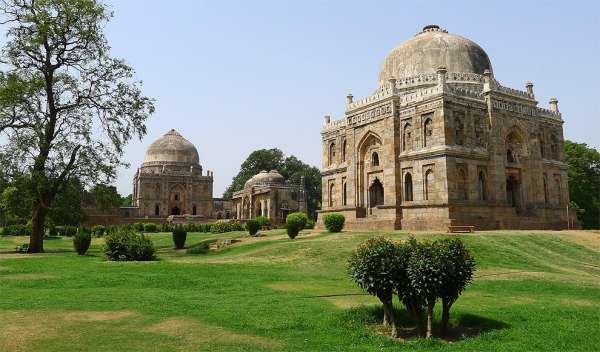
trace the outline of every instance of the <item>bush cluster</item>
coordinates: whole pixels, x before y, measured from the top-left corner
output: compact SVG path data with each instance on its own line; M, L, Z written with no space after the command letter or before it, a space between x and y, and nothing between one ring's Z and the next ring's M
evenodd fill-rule
M259 221L257 220L259 219L251 219L246 221L246 228L248 232L251 236L255 236L258 232L261 226Z
M297 236L302 229L304 229L308 221L308 217L305 213L299 212L295 212L289 214L286 218L286 228L288 236L293 239Z
M143 232L144 230L144 223L134 223L133 226L134 230L138 232Z
M157 233L158 231L158 225L154 223L147 223L143 224L143 231L146 233Z
M341 232L344 227L345 222L345 218L344 215L337 213L332 213L328 214L325 214L323 218L323 222L328 231L334 233Z
M185 248L185 244L187 237L187 232L184 228L183 226L179 225L180 226L175 226L175 227L172 233L173 235L173 241L176 249L181 249Z
M264 216L259 216L254 219L258 222L258 223L261 228L263 227L267 227L271 226L271 224L270 219Z
M458 238L419 243L413 238L402 243L398 243L381 237L371 239L358 246L348 261L348 272L353 280L370 294L379 298L384 307L384 325L392 326L392 336L397 338L398 332L392 300L395 293L416 321L419 335L423 335L423 322L426 315L425 336L431 338L434 306L439 298L442 302L442 331L447 329L451 307L472 279L475 268L475 262L469 251Z
M314 220L309 218L306 223L304 227L304 229L314 229L316 224Z
M80 228L77 232L73 238L73 244L75 249L79 255L84 255L87 251L89 249L91 242L91 234L88 230L84 228Z
M92 234L96 237L103 237L106 231L106 227L102 225L96 225L92 227Z
M51 225L48 228L48 236L51 237L57 237L58 235L58 231L56 227L57 226Z
M120 227L111 232L106 235L104 251L109 260L120 261L147 261L155 259L155 249L152 242L149 238L142 234L137 233L132 229L125 227Z
M65 226L58 226L56 227L59 236L67 237L71 237L75 235L77 232L77 228L73 226L67 225Z
M2 236L31 236L32 230L32 229L30 224L26 225L20 224L16 224L12 225L9 225L2 228L2 232L0 234Z

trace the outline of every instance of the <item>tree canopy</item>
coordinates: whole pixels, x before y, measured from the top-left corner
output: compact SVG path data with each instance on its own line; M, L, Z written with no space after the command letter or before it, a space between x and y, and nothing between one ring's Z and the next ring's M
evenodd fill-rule
M0 72L0 137L6 141L0 148L3 163L11 163L31 179L32 211L32 234L29 246L29 252L43 252L43 228L49 209L64 186L75 179L85 184L93 182L106 183L114 179L117 167L124 164L121 157L124 145L134 137L140 138L146 133L145 122L154 109L153 100L143 95L140 82L134 80L134 71L124 60L110 57L110 47L102 30L112 15L103 2L92 0L5 0L0 3L0 11L7 26L7 40L2 49L1 56L2 68Z
M588 146L584 143L577 143L566 140L565 145L566 160L569 168L568 172L570 199L575 205L583 210L577 215L583 228L588 229L596 229L600 228L600 154L598 150Z
M293 183L300 183L303 176L307 199L307 208L309 215L314 216L315 211L320 207L321 199L321 177L319 169L303 162L294 156L285 156L283 152L276 148L272 149L262 149L252 152L242 164L238 173L233 179L230 185L223 194L223 198L230 199L235 192L243 189L244 185L249 179L263 170L276 170L289 181Z

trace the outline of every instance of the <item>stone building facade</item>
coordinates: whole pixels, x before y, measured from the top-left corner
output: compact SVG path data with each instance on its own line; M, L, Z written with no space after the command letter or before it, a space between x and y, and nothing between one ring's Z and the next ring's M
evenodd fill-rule
M319 215L319 224L324 213L341 212L346 216L348 228L369 229L445 230L449 225L474 225L481 229L567 228L568 185L563 142L563 121L556 98L551 98L548 109L538 107L532 84L527 82L523 91L502 86L495 78L489 58L483 49L474 42L431 25L392 51L385 59L379 75L379 86L372 95L360 100L354 100L352 95L347 96L345 117L334 122L326 115L322 133L323 162L322 169L322 210Z
M267 217L275 224L279 224L285 222L286 215L296 211L307 212L305 191L302 184L294 184L287 182L282 175L275 170L271 171L262 171L246 182L243 190L234 193L232 197L232 206L235 218L241 220L251 219L261 215Z
M144 218L165 218L171 215L190 215L199 219L208 219L213 217L213 174L209 170L203 175L203 169L199 162L199 157L195 146L173 129L150 145L146 152L144 161L136 173L133 180L133 206L137 208L137 217Z

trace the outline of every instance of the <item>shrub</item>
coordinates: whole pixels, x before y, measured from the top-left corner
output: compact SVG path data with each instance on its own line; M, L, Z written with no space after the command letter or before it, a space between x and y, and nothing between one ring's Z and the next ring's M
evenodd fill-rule
M91 233L82 227L75 235L73 238L73 244L75 249L79 255L83 255L86 253L90 246L91 242Z
M286 218L286 227L288 236L293 240L298 234L305 226L308 220L307 214L300 212L295 212L290 214Z
M306 223L304 227L304 229L314 229L315 225L315 221L309 218Z
M246 227L248 232L251 236L255 236L260 228L260 224L258 220L256 219L251 219L246 222Z
M381 302L383 306L384 316L384 325L391 325L392 329L392 337L398 337L398 328L395 319L393 304L393 294L397 286L397 274L401 269L401 265L399 252L399 248L394 242L383 237L377 237L369 240L359 245L357 249L353 252L348 262L348 272L353 281L370 294L377 297Z
M168 223L162 223L160 226L160 231L163 232L172 232L174 230L174 226Z
M231 227L229 223L229 221L224 221L220 220L212 224L210 232L215 233L224 233L229 232L231 231Z
M344 227L345 219L344 215L337 213L331 213L329 214L325 214L323 220L325 226L328 230L329 232L336 233L342 231L343 227Z
M245 227L240 221L236 220L232 220L231 222L230 220L230 225L231 231L245 231L246 229Z
M264 216L259 216L254 219L258 222L258 223L260 227L266 227L271 226L271 224L270 219Z
M133 226L134 230L138 232L143 232L144 230L144 224L142 223L134 223Z
M50 225L48 229L48 236L51 237L57 237L58 235L58 231L55 225Z
M105 226L101 225L96 225L92 227L92 234L96 237L100 237L104 236L106 230Z
M185 247L185 243L187 238L187 232L184 228L183 226L176 226L173 231L173 241L176 249L182 249Z
M151 223L145 223L143 226L143 231L147 233L154 233L158 232L158 228L157 224Z
M105 239L106 243L104 251L109 260L122 261L147 261L155 259L155 250L152 242L149 238L142 234L137 233L132 229L125 227L121 227L112 233L108 234Z
M70 226L66 225L68 226L63 226L60 232L61 236L69 237L73 237L77 232L77 228L73 226Z

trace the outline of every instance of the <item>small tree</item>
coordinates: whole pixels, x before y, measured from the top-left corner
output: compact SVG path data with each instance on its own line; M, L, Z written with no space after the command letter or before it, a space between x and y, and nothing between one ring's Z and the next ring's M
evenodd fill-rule
M384 313L384 325L390 325L392 329L391 333L392 337L398 337L398 329L394 313L392 300L394 291L398 286L397 277L397 273L402 270L402 265L400 261L399 248L395 243L382 237L378 237L369 240L359 245L357 249L353 252L348 262L348 272L351 277L360 287L364 289L370 294L375 296L382 302Z
M452 306L466 287L472 280L476 264L468 249L464 245L462 241L458 238L442 240L438 244L442 258L444 269L443 283L441 287L440 295L442 300L443 307L442 314L442 329L445 333L447 331L450 314L450 310Z
M308 220L307 214L300 212L295 212L290 214L286 218L286 228L288 236L293 240L298 234L305 226Z
M400 301L404 305L415 321L417 333L418 336L423 336L423 317L425 310L425 302L419 293L414 288L408 274L408 267L411 257L413 256L418 244L414 237L410 237L408 240L398 245L398 255L399 265L395 275L396 287L396 292Z
M440 246L427 242L423 242L415 245L413 253L408 262L407 273L414 292L418 294L420 300L425 303L426 309L427 319L426 338L432 337L433 312L436 301L441 295L445 278L444 266L444 262L442 258Z
M345 221L345 219L344 215L337 213L332 213L330 214L325 214L323 220L325 226L328 230L330 232L334 233L341 232L344 227Z
M185 247L185 243L187 238L187 232L184 228L183 226L179 225L173 229L172 235L174 244L176 249L182 249Z
M258 220L254 219L251 219L246 222L246 227L248 231L251 236L255 236L257 234L260 227L260 224Z
M89 249L91 242L91 233L85 229L81 228L80 228L73 238L73 243L74 247L79 255L84 255L87 251Z

